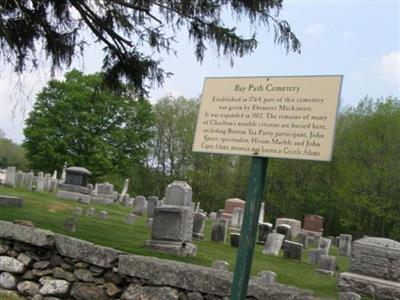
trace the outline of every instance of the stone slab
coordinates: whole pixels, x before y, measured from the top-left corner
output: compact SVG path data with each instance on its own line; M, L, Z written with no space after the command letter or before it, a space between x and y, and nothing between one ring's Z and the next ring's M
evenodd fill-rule
M58 197L65 200L71 200L76 201L80 203L89 204L91 200L91 197L92 196L79 193L66 191L62 190L58 190L57 193L57 197Z
M9 196L5 195L0 195L0 206L11 207L17 207L22 208L24 204L24 200L22 198L18 197Z
M339 290L342 292L354 292L363 295L368 296L374 299L391 300L400 299L400 283L376 278L368 276L346 272L339 275L338 284Z
M149 249L157 251L171 254L179 256L196 256L197 254L197 246L191 243L185 242L162 241L160 240L149 240L145 242L145 247Z

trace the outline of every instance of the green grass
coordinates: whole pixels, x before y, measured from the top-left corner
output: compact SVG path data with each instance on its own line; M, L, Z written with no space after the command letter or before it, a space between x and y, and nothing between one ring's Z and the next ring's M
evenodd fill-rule
M150 238L150 230L146 227L146 217L139 217L134 225L125 224L124 219L131 209L116 205L111 206L96 204L89 204L98 210L102 209L108 211L109 215L107 220L101 220L84 216L78 217L77 232L73 233L67 232L62 228L65 217L71 217L73 208L77 206L88 207L83 204L79 204L73 201L59 200L55 195L48 193L30 192L22 190L0 187L0 194L18 196L22 197L25 203L23 208L0 207L0 219L8 221L19 219L30 220L34 222L35 226L89 241L97 244L112 247L124 251L140 255L153 256L206 266L210 266L214 260L223 260L229 262L231 270L234 269L236 250L229 245L229 241L224 244L210 242L211 222L207 221L205 231L205 239L201 241L194 241L198 248L197 257L178 257L148 250L144 248L144 242ZM331 277L315 273L315 267L307 263L308 259L308 250L304 251L302 262L280 258L261 254L262 245L256 245L253 260L252 275L256 275L259 271L268 270L276 272L278 282L289 285L312 290L318 296L337 298L338 294L335 277ZM337 256L340 272L347 271L347 258ZM337 248L331 247L331 255L337 255Z

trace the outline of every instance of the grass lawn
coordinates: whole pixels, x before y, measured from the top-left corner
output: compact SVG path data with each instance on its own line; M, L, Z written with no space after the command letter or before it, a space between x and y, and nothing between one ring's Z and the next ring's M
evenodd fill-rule
M236 250L229 245L229 237L225 244L210 242L211 221L207 221L205 231L205 239L201 241L194 241L198 248L197 257L179 257L151 251L144 248L144 242L150 238L150 230L146 227L146 217L139 217L135 225L128 225L124 222L126 215L132 210L119 205L110 206L98 204L89 204L99 210L105 210L109 213L108 220L101 220L84 216L78 217L77 232L71 233L63 230L64 218L72 216L73 207L80 206L85 208L89 206L77 202L58 199L55 195L49 193L29 192L25 190L13 189L0 186L0 194L6 195L19 196L23 198L25 203L23 208L0 207L0 220L12 221L18 219L31 220L38 227L90 241L97 244L112 247L124 251L140 255L153 256L206 266L210 266L214 260L223 260L229 262L231 270L234 269ZM304 251L302 262L280 258L261 254L262 245L256 245L253 259L252 274L256 275L259 271L268 270L276 272L278 282L289 285L312 290L316 296L330 297L336 299L338 298L338 291L336 287L336 278L316 273L314 266L308 264L308 250ZM346 258L337 256L340 272L346 271L348 263ZM336 247L331 247L331 255L337 255Z

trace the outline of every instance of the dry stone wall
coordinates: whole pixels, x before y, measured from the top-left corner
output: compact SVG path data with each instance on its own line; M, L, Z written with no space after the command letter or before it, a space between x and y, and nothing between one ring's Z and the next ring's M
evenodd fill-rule
M45 230L8 222L0 221L0 293L16 294L26 299L41 300L73 299L78 300L102 300L115 299L128 300L132 299L195 300L207 300L228 299L232 277L232 273L199 266L155 258L128 254L123 252ZM253 278L249 284L248 299L289 299L306 300L317 299L312 296L310 291L303 290L274 283L269 283L260 278Z

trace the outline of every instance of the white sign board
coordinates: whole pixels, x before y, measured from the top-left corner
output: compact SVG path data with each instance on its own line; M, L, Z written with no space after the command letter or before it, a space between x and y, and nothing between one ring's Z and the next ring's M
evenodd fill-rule
M330 161L332 156L336 117L342 81L342 75L330 76L257 77L206 78L205 80L192 151L199 152L297 159Z

